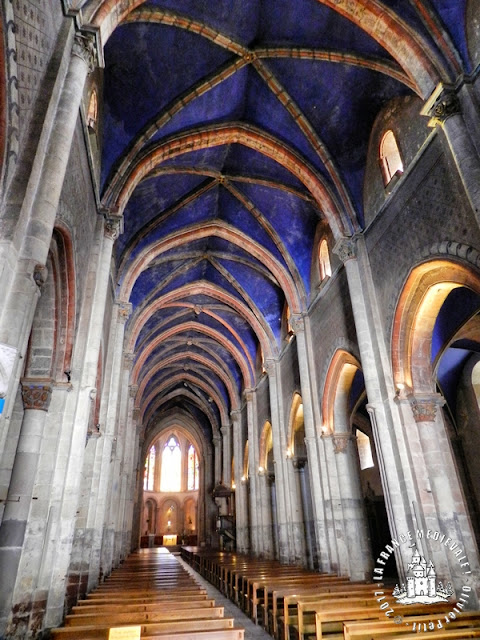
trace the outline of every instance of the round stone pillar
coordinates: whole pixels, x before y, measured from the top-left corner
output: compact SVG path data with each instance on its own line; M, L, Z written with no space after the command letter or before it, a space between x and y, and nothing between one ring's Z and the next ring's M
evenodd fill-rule
M422 109L421 113L430 117L429 127L438 127L443 131L463 185L478 224L480 225L480 159L462 114L461 102L455 89L439 84Z
M10 612L30 511L32 506L33 492L47 414L52 394L52 380L23 379L22 384L22 396L24 412L9 488L3 519L0 529L0 587L0 637L3 637Z

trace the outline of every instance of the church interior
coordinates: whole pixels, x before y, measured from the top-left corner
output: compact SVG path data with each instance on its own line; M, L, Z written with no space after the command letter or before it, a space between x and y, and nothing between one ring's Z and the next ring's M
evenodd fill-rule
M181 546L236 554L360 582L404 575L412 556L411 535L443 581L480 597L480 107L480 0L1 0L0 33L0 418L0 638L47 638L77 603L102 584L135 550Z

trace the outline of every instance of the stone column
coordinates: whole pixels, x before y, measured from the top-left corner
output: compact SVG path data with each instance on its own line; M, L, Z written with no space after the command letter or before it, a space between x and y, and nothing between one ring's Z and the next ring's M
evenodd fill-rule
M421 113L430 117L429 127L439 127L443 131L471 206L478 224L480 224L480 159L462 114L461 102L457 93L453 88L439 84L422 109Z
M321 467L316 442L316 437L320 432L320 425L315 423L315 417L319 415L319 395L316 391L317 385L315 378L315 366L313 360L314 348L311 333L310 319L307 314L293 314L292 320L296 338L301 387L301 391L304 415L305 440L308 460L308 468L312 498L313 517L315 537L313 541L313 554L312 559L315 564L319 563L329 569L328 554L328 539L326 530L325 515L324 492L322 484L325 474Z
M366 390L370 409L374 414L376 419L371 422L384 492L391 536L396 538L413 528L412 504L416 499L415 485L412 477L406 444L400 419L397 408L393 400L395 393L381 315L376 298L370 266L363 236L359 235L352 238L345 238L336 245L335 250L344 263L347 276ZM407 550L403 545L397 553L397 567L401 577L403 569L411 560Z
M310 525L310 521L312 516L309 505L311 504L307 490L305 468L307 460L300 458L294 458L292 461L294 467L298 475L300 488L303 515L303 519L305 526L305 533L307 552L307 567L313 570L314 566L314 542Z
M236 410L230 413L232 421L233 437L234 471L235 493L236 538L236 548L239 553L246 553L248 550L248 517L245 490L245 485L242 481L243 473L243 459L244 445L242 435L241 411Z
M96 59L94 43L90 36L77 32L74 39L68 70L64 81L55 115L55 125L51 129L35 193L30 200L26 197L23 207L29 207L27 214L29 218L28 225L19 230L24 234L15 275L6 284L0 319L0 342L5 344L22 353L27 342L36 302L35 291L31 286L33 277L46 263L59 202L62 189L85 82L88 72L92 70ZM9 385L6 410L9 414L15 385L16 370Z
M222 478L222 459L221 438L219 434L214 434L213 438L214 450L214 484L215 486L221 482Z
M223 472L222 476L224 485L230 488L232 479L231 476L232 461L231 430L231 424L227 424L222 426L220 430L222 434L223 467Z
M247 422L249 465L248 487L249 495L249 503L250 511L249 516L251 544L251 551L257 556L260 552L260 547L261 543L259 530L261 521L260 518L261 508L258 484L258 478L257 474L259 466L258 445L259 433L257 419L256 391L252 389L247 389L244 391L247 407Z
M277 511L276 488L275 479L275 475L270 474L268 478L268 482L270 490L271 511L272 515L272 528L273 544L274 558L277 559L279 558L279 535L278 528Z
M353 581L360 580L367 580L372 577L373 565L369 540L369 534L360 482L358 458L355 439L350 433L345 432L332 434L332 441L337 469L337 474L340 492L340 509L343 534L339 540L339 555L344 557L348 575Z
M270 403L275 475L277 491L276 495L277 501L277 517L279 540L279 560L283 563L295 562L297 554L296 549L297 545L293 528L294 518L291 512L289 495L290 487L290 479L284 464L287 448L286 436L284 426L283 399L281 391L280 366L278 361L268 358L265 363L269 380Z
M22 384L22 396L24 408L24 415L21 428L2 524L0 528L0 587L0 636L3 637L10 612L15 585L32 502L35 479L40 454L44 428L52 393L52 380L23 379Z
M49 595L46 622L46 626L58 626L62 620L65 580L70 558L71 543L79 496L81 473L85 448L85 440L90 413L91 393L95 389L99 354L103 328L113 246L120 229L120 220L114 217L102 222L94 249L99 255L92 254L92 262L87 281L87 292L92 297L81 316L74 359L72 363L72 380L78 381L73 385L79 390L68 398L62 436L65 448L62 454L64 458L57 469L55 482L64 489L60 500L59 519L56 525L56 539L50 541L50 553L51 587Z
M437 575L450 578L458 595L464 585L470 585L479 596L478 574L480 570L475 540L467 508L458 476L442 409L445 399L438 393L414 393L409 390L398 395L398 401L404 422L404 428L408 431L412 465L418 486L421 488L415 508L419 526L425 530L438 531L456 543L466 557L468 564L462 567L457 558L444 544L436 544L434 540L426 536L418 546L434 563ZM470 605L475 604L471 596Z

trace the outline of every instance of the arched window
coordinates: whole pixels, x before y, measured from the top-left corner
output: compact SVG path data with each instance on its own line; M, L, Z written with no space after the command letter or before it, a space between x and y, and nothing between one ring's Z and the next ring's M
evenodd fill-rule
M360 467L361 470L374 467L374 463L372 453L371 445L369 436L357 429L356 433L358 453L359 453Z
M403 164L396 139L392 130L388 130L383 137L380 144L380 161L385 187L389 183L396 174L403 174Z
M198 456L194 447L191 444L188 450L188 473L187 490L198 490L199 486L199 465Z
M145 462L144 483L144 490L153 491L154 487L155 456L156 458L155 446L151 446Z
M96 89L93 89L90 98L87 116L87 127L95 131L96 127L98 114L98 101Z
M319 257L320 279L322 282L326 277L331 277L332 274L330 261L329 252L327 241L323 239L320 244L319 249Z
M174 436L171 436L165 446L162 455L161 482L161 491L168 492L176 492L181 490L181 452L179 443Z

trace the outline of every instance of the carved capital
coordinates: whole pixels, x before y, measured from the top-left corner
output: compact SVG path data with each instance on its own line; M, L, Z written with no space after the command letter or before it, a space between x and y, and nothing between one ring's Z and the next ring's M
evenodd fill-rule
M33 279L38 288L41 289L45 283L47 279L48 275L48 270L46 266L38 264L34 268L33 275Z
M446 88L439 87L435 93L431 102L427 104L423 113L431 118L429 125L432 126L438 125L443 126L443 125L449 117L461 114L461 109L460 102L457 95L454 90Z
M410 394L408 398L413 414L415 422L433 422L436 420L437 410L445 404L445 399L440 394L416 395Z
M132 418L134 421L138 421L140 418L141 413L139 408L135 407L133 410L132 414Z
M104 227L104 233L105 237L112 239L114 241L116 240L122 231L122 217L115 217L111 216L105 218Z
M117 302L118 308L118 320L120 323L124 323L127 321L131 314L132 310L132 304L127 302Z
M223 437L225 437L229 435L231 430L231 425L227 424L226 425L222 425L222 426L220 429L220 431Z
M21 381L23 406L25 410L35 410L48 411L51 399L52 391L52 385L51 380L41 380L35 381L31 379L25 379Z
M72 47L72 55L79 58L84 61L88 69L88 73L91 73L94 69L97 63L97 55L95 42L92 36L79 33L74 35L74 41Z
M300 333L305 331L305 317L301 314L292 314L290 317L290 322L295 333L296 334Z
M134 360L134 354L131 352L125 352L123 355L123 368L127 369L127 370L131 368Z
M129 390L129 396L134 399L138 391L138 385L130 385Z
M307 458L305 457L293 457L292 460L293 467L298 470L303 470L305 467L307 462Z
M216 435L218 434L214 435L212 439L213 441L214 447L217 448L219 447L221 443L221 439L220 435Z
M231 416L232 423L240 422L242 413L240 410L232 410L230 413L230 418Z
M264 363L264 366L267 373L270 378L271 378L275 377L276 373L276 361L273 359L266 359Z
M352 440L352 435L348 433L343 434L334 434L332 437L332 441L334 449L334 454L342 453L346 453L348 446L349 441Z
M351 259L355 259L357 256L357 244L358 236L353 236L351 237L344 237L337 242L334 247L333 250L339 257L342 262L344 263Z
M247 402L251 402L253 399L253 395L254 397L255 390L250 388L246 388L244 391L244 395Z

